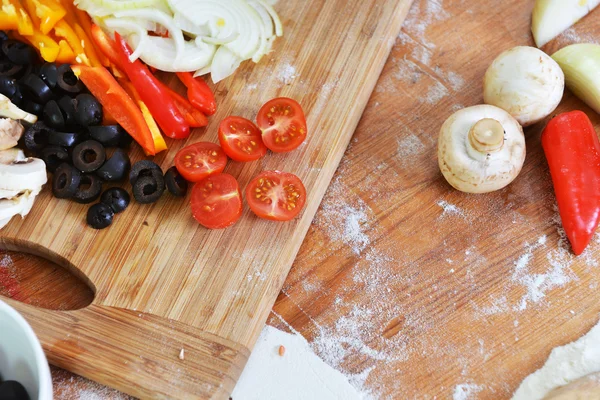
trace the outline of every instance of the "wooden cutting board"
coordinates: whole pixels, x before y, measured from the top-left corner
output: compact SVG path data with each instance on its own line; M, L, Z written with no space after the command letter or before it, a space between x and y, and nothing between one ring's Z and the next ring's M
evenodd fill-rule
M52 198L48 184L26 220L14 220L0 232L0 248L33 253L65 266L84 279L95 290L95 299L88 308L67 312L45 310L10 301L33 324L52 363L139 397L176 398L227 398L237 379L261 330L336 168L356 127L410 5L410 0L305 0L282 2L276 7L284 23L285 36L276 42L274 52L257 66L247 63L231 78L215 87L220 109L206 129L196 131L187 142L169 142L170 151L154 158L165 169L172 165L175 153L187 144L203 140L217 142L216 129L220 119L232 114L253 118L261 104L275 96L289 96L299 101L306 111L310 139L296 151L287 155L272 155L252 164L230 163L225 171L237 177L242 188L261 170L278 169L297 174L305 183L310 198L302 216L293 222L280 224L259 220L247 209L237 226L223 231L208 231L198 225L191 216L188 202L165 196L157 203L149 206L134 204L105 231L96 231L85 226L86 206ZM163 75L177 90L182 87L171 75ZM135 161L143 157L137 148L131 157ZM184 360L178 358L182 348L185 352Z

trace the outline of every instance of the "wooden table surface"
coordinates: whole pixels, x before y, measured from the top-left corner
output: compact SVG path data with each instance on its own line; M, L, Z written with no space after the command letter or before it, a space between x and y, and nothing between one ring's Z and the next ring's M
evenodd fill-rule
M317 354L376 398L428 398L507 399L524 377L542 365L552 348L579 338L597 322L600 309L599 295L600 237L580 258L573 257L561 230L548 169L539 143L544 122L526 129L528 155L522 173L510 187L492 194L475 196L458 193L446 184L437 167L436 142L440 125L456 109L482 102L482 81L485 70L498 53L516 45L533 45L529 25L533 1L504 1L416 0L354 137L274 307L269 324L285 330L295 329L308 339ZM89 302L92 294L60 269L34 257L0 252L0 263L11 266L0 270L0 293L46 307L68 308ZM545 49L551 52L571 42L600 42L600 10L595 11ZM93 384L56 369L57 398L75 398ZM558 111L584 109L599 129L600 118L567 92ZM118 393L96 388L105 391L103 398L122 398Z

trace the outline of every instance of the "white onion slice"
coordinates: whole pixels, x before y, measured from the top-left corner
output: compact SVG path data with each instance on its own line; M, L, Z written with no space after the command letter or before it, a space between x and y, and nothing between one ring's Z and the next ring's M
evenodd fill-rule
M104 24L109 28L116 31L125 36L128 37L132 34L136 34L140 37L136 41L137 45L134 48L133 53L129 56L129 60L133 62L138 59L147 40L148 35L147 31L144 27L134 20L123 18L108 18L104 20ZM130 39L128 42L132 42Z
M243 60L225 46L221 46L215 54L211 64L211 77L214 83L217 83L233 74Z
M115 17L119 18L124 17L130 17L154 22L163 26L169 31L170 37L169 39L174 42L176 50L175 61L176 61L182 56L184 49L184 44L185 42L182 31L177 26L174 22L172 17L161 11L150 9L138 9L136 10L132 10L122 11L114 13Z
M153 36L148 36L145 44L141 51L140 58L147 64L160 70L169 72L194 71L203 68L211 63L216 50L216 46L208 44L204 44L201 48L193 42L184 41L184 54L180 59L175 59L176 52L171 40L165 38ZM136 47L139 39L136 34L130 37Z

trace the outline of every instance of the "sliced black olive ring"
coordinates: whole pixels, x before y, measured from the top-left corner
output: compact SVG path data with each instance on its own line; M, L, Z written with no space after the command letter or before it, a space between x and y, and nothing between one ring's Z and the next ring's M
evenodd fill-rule
M62 112L58 104L55 100L50 100L52 101L47 102L44 108L43 114L46 125L56 129L62 130L65 126L65 120Z
M92 139L96 140L101 143L106 147L127 147L131 141L130 135L119 125L109 125L105 126L91 126L88 128L89 134Z
M136 181L133 185L133 194L136 201L142 204L148 204L156 202L162 195L165 189L165 185L163 176L161 174L158 180L153 177L147 176L143 176L136 180Z
M76 192L73 197L74 200L79 203L86 204L93 202L99 198L102 190L102 181L96 176L92 174L83 174L81 178L79 186Z
M56 146L51 145L42 149L41 154L42 159L46 165L46 169L53 174L62 163L68 163L69 159L69 155L67 149L62 147Z
M81 173L70 165L66 163L62 163L56 170L53 175L52 190L54 197L62 199L71 198L75 195L79 188L81 180Z
M100 143L94 140L87 140L77 145L73 150L73 165L82 172L87 173L93 172L100 168L104 163L106 159L106 150Z
M109 159L95 172L103 181L112 182L116 182L124 180L128 173L131 166L130 160L127 154L121 149L117 149L110 159Z
M63 92L71 94L77 94L82 92L84 88L83 84L79 80L75 75L68 64L64 64L59 67L57 71L58 75L57 85Z
M43 122L38 121L26 130L23 136L23 140L26 148L33 152L38 152L44 148L48 143L48 138L51 131Z
M111 225L113 221L114 216L114 212L111 207L107 205L102 203L98 203L90 207L88 211L86 220L88 225L95 229L104 229Z
M41 78L33 74L29 74L25 76L21 82L22 87L26 90L29 95L31 99L39 103L44 104L51 100L54 95L52 91Z
M75 99L76 120L79 126L86 127L91 126L100 125L103 119L103 107L95 97L86 93L78 95Z
M172 195L179 197L184 197L187 193L188 187L188 183L178 171L175 166L169 168L165 174L165 183L168 190Z
M133 186L137 180L142 177L154 177L156 181L160 175L160 179L164 181L162 170L157 164L151 161L147 160L142 160L135 163L131 169L129 176L129 181Z
M130 196L127 191L121 188L117 187L107 189L102 195L101 198L101 202L109 206L113 210L115 214L122 212L127 208L130 203Z

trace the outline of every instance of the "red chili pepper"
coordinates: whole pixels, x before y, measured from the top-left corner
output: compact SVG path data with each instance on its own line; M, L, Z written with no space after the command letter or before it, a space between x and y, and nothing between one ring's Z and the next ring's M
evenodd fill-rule
M208 118L199 110L192 105L189 101L169 87L167 89L177 106L181 113L183 114L186 121L190 126L195 128L199 127L203 127L208 125Z
M581 254L589 243L600 221L600 143L593 126L586 114L580 111L575 111L561 114L550 121L542 134L542 145L549 165L563 227L576 255Z
M91 67L80 65L70 67L75 75L82 80L89 91L95 96L105 109L142 147L148 154L155 155L156 151L152 135L140 110L133 100L118 83L106 68L102 67Z
M178 72L177 75L181 81L188 89L187 93L188 99L192 105L200 110L206 115L213 115L216 111L216 102L213 93L205 81L200 78L194 78L191 72Z
M133 52L123 38L116 32L115 37L120 62L116 65L121 67L127 75L137 90L163 132L168 137L176 139L183 139L188 137L190 132L190 127L167 90L165 85L158 80L149 70L147 66L138 60L131 62L128 58Z

